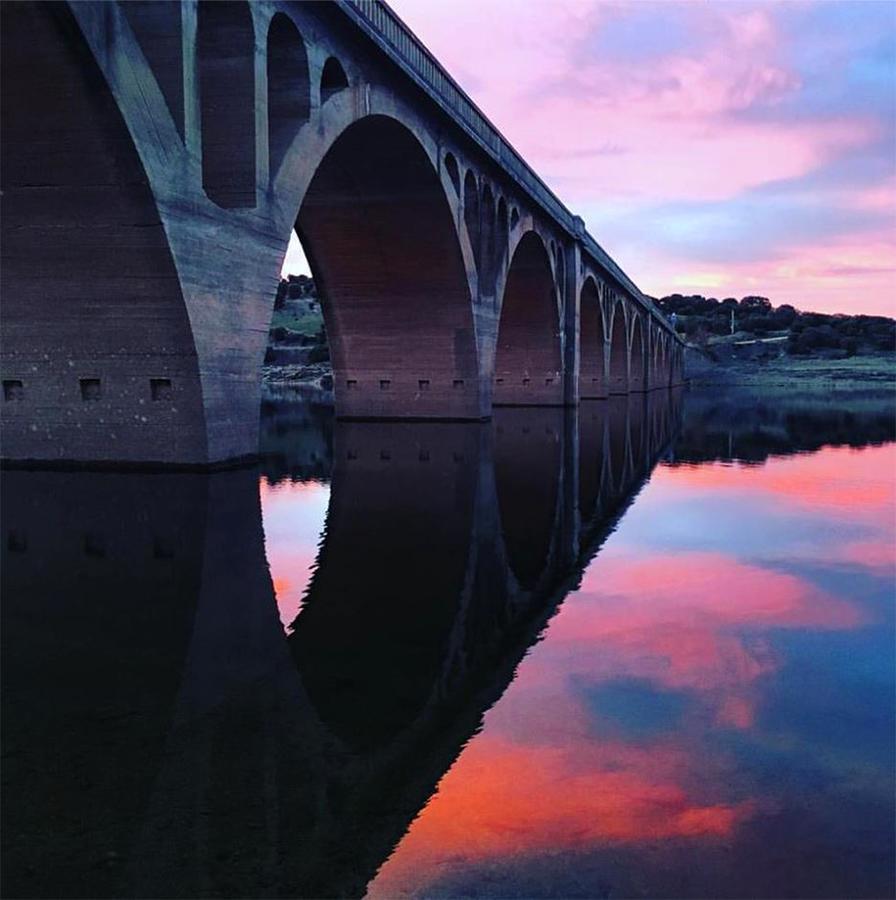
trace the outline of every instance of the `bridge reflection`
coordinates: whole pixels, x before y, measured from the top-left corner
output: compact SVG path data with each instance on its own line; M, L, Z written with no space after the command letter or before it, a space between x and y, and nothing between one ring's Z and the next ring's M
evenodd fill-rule
M674 436L681 410L676 393L590 402L577 411L506 409L490 424L336 423L331 439L307 445L333 449L331 500L317 564L300 614L284 635L265 552L257 470L245 469L209 475L9 471L3 472L4 715L4 895L15 896L351 896L361 893L512 678L518 664ZM277 473L302 468L278 456Z

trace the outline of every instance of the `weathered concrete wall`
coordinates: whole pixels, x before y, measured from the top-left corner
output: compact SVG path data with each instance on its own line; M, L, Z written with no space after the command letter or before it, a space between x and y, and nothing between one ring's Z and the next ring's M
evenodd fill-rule
M585 397L666 387L681 377L674 349L660 377L656 338L669 332L576 222L571 230L517 180L518 161L505 169L472 138L470 129L394 63L401 48L383 49L336 4L260 2L14 4L4 9L3 36L3 267L2 416L4 457L47 461L213 463L256 453L260 372L279 271L291 231L297 227L322 289L325 317L333 342L337 414L346 417L480 419L490 417L493 403L567 405Z

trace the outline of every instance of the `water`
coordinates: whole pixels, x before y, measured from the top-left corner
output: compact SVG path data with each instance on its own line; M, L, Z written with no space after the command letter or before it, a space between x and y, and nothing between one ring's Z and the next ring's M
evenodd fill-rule
M503 410L492 425L334 424L324 411L277 403L264 409L262 465L213 475L3 471L3 892L4 896L741 897L886 897L893 889L895 452L892 398L767 400L693 393L660 399L587 403L576 418L558 410Z

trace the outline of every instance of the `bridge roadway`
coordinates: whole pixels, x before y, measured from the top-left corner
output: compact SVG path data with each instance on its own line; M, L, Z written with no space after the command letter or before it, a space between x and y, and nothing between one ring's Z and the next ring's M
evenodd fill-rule
M5 459L205 465L251 456L257 451L260 372L280 269L292 229L299 233L321 291L333 362L337 414L345 418L483 420L504 405L574 406L582 399L666 389L682 381L682 345L659 313L384 3L374 0L317 3L265 1L4 3L2 7L2 354L2 454Z
M3 471L3 664L5 744L3 817L4 893L9 896L359 896L513 677L514 671L632 500L679 428L680 402L676 391L584 402L578 409L498 409L494 423L337 423L333 439L330 506L313 577L290 635L280 626L273 580L300 574L268 569L255 467L215 473Z

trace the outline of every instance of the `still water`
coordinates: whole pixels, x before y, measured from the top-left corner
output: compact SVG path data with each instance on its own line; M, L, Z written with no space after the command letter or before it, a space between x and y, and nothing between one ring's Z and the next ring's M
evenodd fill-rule
M894 889L894 568L896 564L896 449L892 398L764 400L694 393L584 404L577 416L549 410L501 410L488 425L336 423L321 409L280 402L264 409L261 467L212 474L3 471L3 896L448 897L890 897Z

